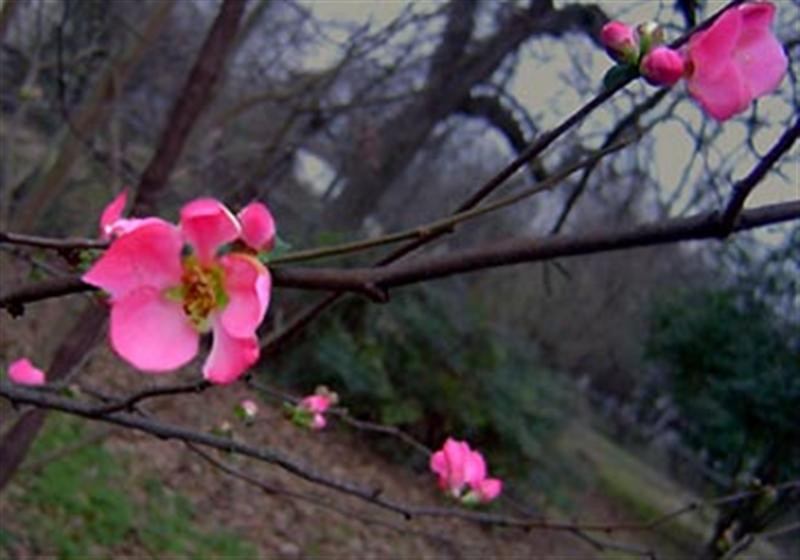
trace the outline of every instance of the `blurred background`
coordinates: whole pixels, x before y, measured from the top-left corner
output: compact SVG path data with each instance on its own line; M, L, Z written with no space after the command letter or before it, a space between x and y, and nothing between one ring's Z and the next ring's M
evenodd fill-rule
M710 241L579 257L481 272L396 290L385 305L346 297L257 367L254 374L275 390L307 395L322 383L335 390L354 417L400 428L434 450L450 435L467 440L487 457L491 473L507 480L506 500L489 509L609 523L657 519L689 504L741 492L743 497L700 507L659 524L652 532L603 534L603 539L675 556L787 558L800 552L798 489L780 485L800 478L800 226L795 222ZM484 1L249 0L210 103L196 123L166 187L151 198L160 215L174 220L181 205L197 196L215 196L236 209L255 198L267 203L276 219L282 248L303 249L370 237L424 224L452 211L540 134L555 126L600 91L603 74L612 64L597 40L604 22L659 20L671 40L723 5L699 0L565 2L552 0ZM52 414L28 458L0 498L0 551L11 558L50 554L68 558L144 555L325 557L578 555L588 557L636 557L635 552L563 534L480 528L445 520L388 528L282 497L253 493L180 447ZM96 236L100 210L125 186L136 188L221 3L213 0L4 0L0 15L0 230L55 236ZM470 222L423 250L437 253L512 236L586 232L715 210L797 116L800 11L793 1L777 0L775 31L790 57L790 71L778 90L722 126L705 117L680 85L664 93L637 80L510 179L501 194L544 179L585 154L636 133L641 139L546 193ZM345 479L370 480L410 502L439 502L425 457L394 439L334 426L316 435L287 424L265 392L263 420L241 430L240 437L282 449ZM30 354L46 365L61 339L72 334L86 297L30 305L22 318L0 318L0 364ZM3 245L0 254L2 290L75 271L81 259ZM211 430L248 391L237 388L196 399L182 397L153 409ZM747 202L753 206L800 198L797 147L776 165ZM81 377L105 387L124 389L144 382L104 349L89 353ZM275 332L320 296L292 290L275 290L264 334ZM319 262L331 266L366 266L391 250L385 248ZM14 424L14 411L2 402L2 431ZM260 466L291 489L301 483ZM196 379L197 365L178 376ZM308 487L334 501L347 499Z

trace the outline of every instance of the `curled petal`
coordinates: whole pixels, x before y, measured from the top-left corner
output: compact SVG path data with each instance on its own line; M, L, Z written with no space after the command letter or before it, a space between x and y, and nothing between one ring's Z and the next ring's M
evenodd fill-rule
M15 383L22 385L33 386L37 386L45 384L46 380L45 373L41 370L37 368L25 357L14 362L9 366L8 375L10 380Z
M126 188L106 206L101 215L100 224L100 234L102 239L110 239L112 234L112 224L121 218L125 205L127 201L128 189Z
M230 299L221 314L222 324L231 335L237 337L245 337L252 336L264 317L269 303L271 283L269 272L257 259L241 254L232 253L221 258L220 262L224 271L224 288Z
M258 358L260 349L255 335L240 338L232 336L225 328L219 319L213 321L213 339L212 348L203 368L204 377L212 383L221 384L228 384L239 378Z
M124 359L140 370L157 373L177 369L187 363L197 354L199 335L185 316L180 303L166 299L160 291L151 287L143 287L134 290L118 300L112 305L110 335L112 348Z
M240 233L240 227L238 222L231 212L220 202L211 198L201 198L186 204L182 209L180 215L180 226L184 236L189 244L193 247L199 259L202 264L210 264L218 248L222 245L238 238Z
M272 216L268 209L264 204L257 202L252 202L239 212L238 217L241 224L241 236L245 243L252 248L259 251L269 251L274 247L275 239L275 224Z
M436 452L431 456L429 464L431 470L439 476L439 482L441 487L445 488L449 473L449 469L447 460L443 450L441 450Z
M111 294L113 300L123 297L132 290L147 286L162 290L179 284L182 272L180 256L182 245L182 239L177 229L172 225L156 218L149 218L147 223L116 239L105 253L82 277L84 282L102 289Z

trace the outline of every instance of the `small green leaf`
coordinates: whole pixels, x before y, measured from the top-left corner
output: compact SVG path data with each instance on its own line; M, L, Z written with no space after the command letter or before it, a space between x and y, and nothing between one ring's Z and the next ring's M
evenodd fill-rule
M629 80L638 76L638 70L634 67L630 65L624 65L620 64L609 69L606 73L603 79L603 86L606 91L614 89L620 86Z

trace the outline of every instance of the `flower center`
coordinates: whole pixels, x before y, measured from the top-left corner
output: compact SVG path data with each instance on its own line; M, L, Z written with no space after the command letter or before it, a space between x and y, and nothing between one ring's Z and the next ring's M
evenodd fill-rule
M228 297L224 289L224 274L221 268L217 266L202 266L194 256L184 258L180 292L183 309L189 319L198 330L202 332L207 331L210 327L208 320L209 315L215 309L222 308L228 303Z

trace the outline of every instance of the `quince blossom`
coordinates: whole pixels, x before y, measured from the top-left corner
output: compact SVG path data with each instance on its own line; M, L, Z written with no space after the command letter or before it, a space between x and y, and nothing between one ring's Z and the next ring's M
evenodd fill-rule
M9 367L8 373L9 379L13 382L21 385L34 386L44 385L46 380L44 372L36 367L26 358L22 358L12 363Z
M750 2L728 10L719 17L707 30L696 33L690 39L686 51L689 93L697 100L705 111L718 121L723 121L746 109L751 101L774 90L780 84L788 68L788 61L781 45L770 29L776 9L770 2Z
M200 334L213 331L213 341L211 351L203 367L204 377L213 383L224 384L235 380L259 358L259 347L255 332L265 315L270 299L271 279L268 270L249 252L232 251L225 254L219 253L222 247L241 238L242 225L223 204L211 198L198 199L184 206L180 213L180 225L176 226L158 218L120 219L127 192L123 192L106 208L101 219L102 235L114 238L107 251L83 276L84 281L109 293L111 308L110 341L115 351L135 367L146 372L159 373L176 369L186 364L197 354ZM193 248L193 254L182 256L184 243ZM261 219L270 212L264 207L259 213Z
M640 72L651 85L662 86L672 86L680 80L684 72L684 63L682 55L679 52L664 46L658 46L645 55L640 64Z
M454 497L466 503L489 502L498 496L502 489L502 481L494 478L487 478L487 470L485 460L480 452L472 450L466 442L448 438L442 449L436 452L430 458L430 469L439 476L438 482L440 487Z
M603 26L601 33L601 40L607 51L610 56L619 62L636 64L639 56L639 39L635 29L620 21L610 21Z
M324 414L333 403L331 396L322 394L317 394L303 398L297 407L308 412L313 415L310 426L312 429L319 430L323 429L326 425L326 420Z

